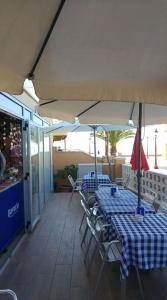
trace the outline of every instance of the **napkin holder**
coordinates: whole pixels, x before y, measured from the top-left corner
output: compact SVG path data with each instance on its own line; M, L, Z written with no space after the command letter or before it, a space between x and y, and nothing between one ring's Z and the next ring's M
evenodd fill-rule
M116 192L117 192L117 188L116 184L112 184L111 187L111 196L115 196Z
M135 220L138 221L143 221L144 220L145 210L143 206L137 206L137 207L135 211Z
M91 170L90 175L92 179L95 175L95 172L93 171L92 172Z

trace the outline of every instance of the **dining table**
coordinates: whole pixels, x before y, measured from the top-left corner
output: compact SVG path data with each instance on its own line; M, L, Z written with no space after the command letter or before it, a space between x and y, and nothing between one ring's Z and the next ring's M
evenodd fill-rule
M129 190L123 189L118 189L118 192L114 193L114 195L111 194L111 187L104 187L100 188L95 192L96 198L100 206L106 205L105 206L109 205L111 206L112 204L115 205L132 206L136 205L138 200L138 198L136 194Z
M121 244L121 251L120 268L121 290L122 299L125 299L126 291L126 279L128 279L130 267L133 266L137 270L138 278L140 277L138 270L148 270L167 267L167 216L163 213L157 213L152 205L145 201L141 200L141 206L144 207L144 214L141 219L136 213L136 209L138 205L138 198L136 194L129 190L123 189L119 190L113 195L109 187L102 188L95 191L96 200L99 207L99 212L104 218L105 222L109 225L103 233L103 240L108 242L114 240L119 240ZM140 285L141 294L143 292L142 285Z
M145 269L145 270L158 268L162 268L167 267L167 217L166 215L155 213L157 214L145 214L144 219L139 221L134 215L119 215L111 216L111 220L112 236L113 239L119 239L122 245L121 257L121 264L120 269L121 275L121 279L126 279L129 274L129 267L134 266L140 269Z
M89 174L84 175L83 180L82 178L81 190L84 192L93 192L98 189L98 185L101 184L111 184L111 181L108 175L102 174L97 174L97 178L94 173L92 176L90 172Z
M103 212L105 214L110 212L110 214L121 214L119 213L125 214L130 213L134 213L136 208L138 204L138 198L136 194L129 190L123 189L117 191L119 192L114 193L114 195L111 194L111 188L109 187L103 187L98 189L95 193L96 200L99 205L100 208ZM151 212L149 213L155 212L155 210L153 206L149 203L143 200L141 200L141 205L143 206L146 213Z
M138 198L136 194L129 190L127 190L123 189L118 191L119 192L111 196L111 188L105 187L106 188L101 188L96 191L95 190L96 202L98 203L99 207L99 211L98 213L104 217L104 222L108 224L112 223L111 222L111 216L120 215L135 215L137 206L138 204ZM154 208L151 204L144 201L141 201L141 205L144 209L144 213L147 214L155 214L156 212ZM104 231L103 236L104 240L108 241L109 240L113 239L113 232L111 226L108 226L106 230Z

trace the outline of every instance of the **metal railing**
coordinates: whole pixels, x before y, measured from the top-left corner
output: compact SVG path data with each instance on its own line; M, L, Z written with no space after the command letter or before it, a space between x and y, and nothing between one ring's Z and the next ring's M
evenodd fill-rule
M141 184L141 193L147 193L152 194L154 191L157 195L157 201L166 201L167 203L167 170L158 169L158 170L151 169L147 171L142 171ZM131 166L129 165L124 164L123 166L122 164L122 176L124 180L128 177L126 176L130 176L130 182L128 186L133 191L137 192L137 183L136 170L135 172L131 170Z

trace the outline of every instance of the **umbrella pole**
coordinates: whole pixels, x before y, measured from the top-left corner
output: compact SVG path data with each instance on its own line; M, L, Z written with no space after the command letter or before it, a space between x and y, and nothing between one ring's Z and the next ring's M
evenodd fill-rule
M139 110L138 127L138 146L139 144L138 151L138 168L137 175L138 191L138 205L140 208L141 202L141 135L142 119L142 103L139 103Z
M96 189L98 185L97 182L97 163L96 148L96 126L93 126L94 141L94 151L95 165L95 173L96 187Z

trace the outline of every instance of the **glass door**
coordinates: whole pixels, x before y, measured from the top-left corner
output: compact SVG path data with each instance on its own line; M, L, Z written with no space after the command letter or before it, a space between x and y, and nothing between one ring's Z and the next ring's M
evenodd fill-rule
M44 137L44 177L45 195L45 204L49 198L51 194L51 154L50 139L50 135L45 134Z
M42 130L40 128L39 130L39 135L40 139L39 144L39 185L40 201L40 213L43 209L45 204L45 196L44 191L45 193L44 178L44 135Z
M23 121L22 132L23 130L23 169L24 187L24 207L25 225L28 229L29 227L31 222L30 213L31 200L30 187L30 150L29 143L30 145L29 134L29 122L27 121Z
M30 204L30 208L31 230L34 227L39 219L40 215L40 206L39 187L39 131L37 127L33 125L30 125L30 173L30 192L31 194L30 199L31 199Z

